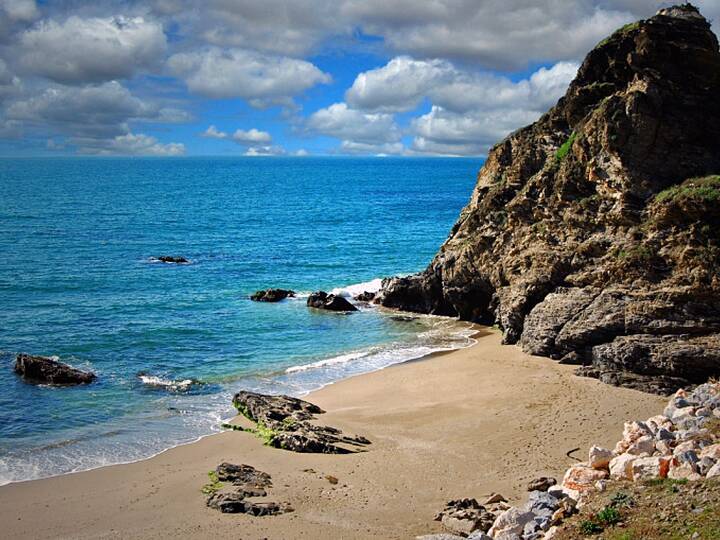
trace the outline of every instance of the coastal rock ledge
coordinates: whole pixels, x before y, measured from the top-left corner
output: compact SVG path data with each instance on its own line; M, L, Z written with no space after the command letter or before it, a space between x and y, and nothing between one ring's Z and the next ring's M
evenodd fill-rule
M501 327L505 344L519 343L526 352L586 366L579 373L594 376L605 382L663 394L720 375L720 51L709 24L696 8L688 4L658 11L654 17L625 26L597 45L587 56L564 97L535 123L515 132L491 150L469 202L429 267L418 275L385 279L375 302L391 308L449 316Z
M17 355L14 367L14 371L24 379L31 382L58 385L71 385L86 384L90 383L96 379L96 374L80 370L51 358L42 356L35 356L22 353Z

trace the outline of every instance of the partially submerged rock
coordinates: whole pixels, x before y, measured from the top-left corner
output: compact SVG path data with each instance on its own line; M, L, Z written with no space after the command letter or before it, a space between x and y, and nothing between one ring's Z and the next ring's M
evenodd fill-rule
M245 391L241 391L234 396L233 403L241 414L256 424L255 432L263 439L267 445L296 452L307 453L343 454L359 451L371 442L362 436L346 436L341 430L328 426L319 426L311 423L315 416L325 412L317 406L301 399L280 395L268 395Z
M355 296L354 295L354 300L362 302L369 302L373 301L377 293L373 292L365 291Z
M343 312L349 312L358 311L358 309L345 298L337 295L327 293L323 291L313 292L308 298L307 303L308 307L330 311Z
M30 382L42 383L56 385L71 385L86 384L90 383L96 379L96 375L88 371L83 371L58 361L52 358L41 356L35 356L22 353L17 355L14 367L14 371L26 380Z
M271 289L259 290L254 293L249 297L253 301L275 303L290 297L295 297L295 292L291 290L279 289L269 288Z
M184 257L180 256L175 256L161 255L163 256L154 257L151 259L161 262L171 264L188 264L190 261Z

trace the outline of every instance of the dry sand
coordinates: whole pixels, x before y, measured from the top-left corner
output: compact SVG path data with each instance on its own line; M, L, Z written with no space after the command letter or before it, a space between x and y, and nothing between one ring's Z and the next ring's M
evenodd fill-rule
M297 454L263 446L259 439L245 432L226 432L137 463L0 487L0 538L173 538L296 539L407 538L441 530L433 517L449 499L467 497L483 498L493 491L502 493L514 503L524 499L526 481L541 475L559 476L572 461L564 453L579 446L581 458L592 443L609 445L620 438L623 420L650 417L662 410L664 399L631 390L609 387L594 380L574 377L571 366L562 366L551 360L530 356L513 346L501 346L499 333L485 330L475 346L345 380L313 393L307 398L329 412L319 418L322 423L367 436L373 443L366 453L347 455ZM267 500L287 501L296 509L293 513L262 518L222 514L206 507L201 488L207 481L207 472L223 461L249 464L272 475L274 485ZM340 479L334 486L326 478L326 474Z

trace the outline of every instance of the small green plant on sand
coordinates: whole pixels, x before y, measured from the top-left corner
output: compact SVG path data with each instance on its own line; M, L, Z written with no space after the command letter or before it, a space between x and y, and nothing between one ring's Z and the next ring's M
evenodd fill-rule
M203 494L209 495L213 494L218 491L222 488L223 484L219 479L215 470L208 471L208 475L210 482L205 484L201 490Z

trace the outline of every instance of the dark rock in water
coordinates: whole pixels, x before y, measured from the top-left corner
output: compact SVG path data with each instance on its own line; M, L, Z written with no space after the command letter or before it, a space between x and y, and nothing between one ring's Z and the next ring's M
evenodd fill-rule
M428 269L417 275L386 279L374 302L402 310L445 315L501 327L504 343L519 343L527 352L575 363L591 363L601 381L662 393L720 375L720 104L720 50L709 24L693 6L687 4L660 11L656 16L621 28L589 53L564 97L535 123L513 133L489 152L470 200Z
M17 354L14 367L14 371L28 381L42 383L57 385L74 385L91 383L97 376L93 373L80 370L58 361L51 358L40 356L34 356L26 354Z
M346 436L338 429L328 426L318 426L309 422L318 414L324 414L323 410L313 404L303 400L286 396L275 396L243 391L234 396L233 403L240 413L257 424L257 434L262 437L269 446L302 453L342 454L355 452L371 442L365 438L360 436Z
M154 259L164 263L181 264L185 264L189 263L189 260L183 257L179 256L160 256Z
M295 297L295 292L291 290L279 289L270 289L257 291L249 297L251 300L259 302L278 302L289 297Z
M467 499L452 500L447 503L446 508L435 516L435 521L440 521L447 530L465 537L476 530L487 532L492 526L497 516L478 503L476 499Z
M375 298L376 294L377 293L365 291L353 297L356 301L365 302L370 302Z
M247 498L254 497L263 497L267 496L266 488L270 488L272 484L270 474L260 471L249 465L236 465L229 463L223 463L216 468L214 473L216 482L212 486L207 501L207 506L214 508L224 513L244 513L259 516L273 515L293 511L292 507L284 503L248 501ZM223 486L222 482L232 482L232 486L228 489Z
M527 487L527 491L531 492L534 491L547 491L551 487L557 484L557 480L552 477L540 477L535 479L528 483Z
M311 294L308 298L307 303L308 307L333 311L343 312L358 311L356 307L343 297L332 294L329 294L323 291L319 291Z

